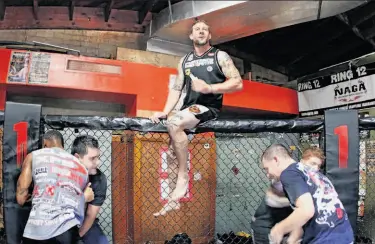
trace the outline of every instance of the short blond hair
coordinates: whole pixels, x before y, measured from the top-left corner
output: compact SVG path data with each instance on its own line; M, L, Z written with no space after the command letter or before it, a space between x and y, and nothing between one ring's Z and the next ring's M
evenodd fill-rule
M210 31L210 26L205 20L196 18L193 23L191 27L191 31L193 31L193 27L197 24L199 23L203 23L208 26L209 33Z
M302 159L305 160L307 160L312 157L315 157L319 159L323 162L325 159L324 153L323 150L318 147L314 146L314 147L309 148L304 151L302 155Z

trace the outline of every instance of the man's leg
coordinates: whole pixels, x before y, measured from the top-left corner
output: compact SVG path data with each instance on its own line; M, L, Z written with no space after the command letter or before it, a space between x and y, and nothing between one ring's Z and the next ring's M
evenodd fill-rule
M95 221L91 228L89 230L82 238L84 244L107 244L109 243L106 236L105 235L97 222Z
M171 143L171 139L168 148L166 162L167 160L168 174L168 178L169 184L168 182L169 189L175 189L176 185L178 166L178 164L177 159L172 146ZM159 212L152 214L156 217L164 215L168 212L174 210L179 210L180 208L180 203L177 201L168 201L162 208Z
M167 126L170 137L171 138L172 146L176 155L179 167L176 186L170 197L170 201L177 201L185 195L188 188L188 171L187 167L188 155L188 138L184 130L193 128L201 121L196 118L195 114L190 111L190 107L177 113L170 118Z

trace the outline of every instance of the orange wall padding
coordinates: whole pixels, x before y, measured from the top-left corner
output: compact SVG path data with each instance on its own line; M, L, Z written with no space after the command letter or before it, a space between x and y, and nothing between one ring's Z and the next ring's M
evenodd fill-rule
M130 115L136 114L136 109L155 111L162 110L165 103L168 92L169 75L177 73L176 69L162 67L158 67L150 65L123 61L84 57L80 57L58 54L51 54L51 60L47 84L7 83L7 78L12 50L4 49L0 49L0 110L4 110L5 100L5 95L4 91L10 91L37 96L40 95L53 96L63 98L79 98L88 100L123 103L130 109ZM296 91L290 89L244 80L244 87L243 91L231 94L224 95L224 106L248 109L253 109L292 114L298 114L298 108L297 95ZM113 74L94 72L67 70L67 64L69 60L75 60L87 62L117 66L121 68L121 74Z

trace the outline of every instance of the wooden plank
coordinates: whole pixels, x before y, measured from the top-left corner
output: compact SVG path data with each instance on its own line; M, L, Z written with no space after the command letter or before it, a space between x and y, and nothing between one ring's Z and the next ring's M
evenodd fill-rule
M103 20L103 8L74 7L74 21L69 21L69 8L65 7L52 7L38 6L38 20L35 20L32 6L29 7L6 7L6 15L3 21L0 21L0 29L20 29L22 28L27 29L31 28L38 29L88 29L112 31L124 31L142 33L144 32L144 26L137 24L138 16L136 11L124 10L119 10L113 9L111 13L112 18L109 24Z
M117 48L117 60L129 61L130 62L146 64L150 64L155 66L162 67L177 68L177 64L178 64L181 58L180 56L177 56L159 53L146 51L129 49L125 48Z
M33 11L34 19L37 20L38 20L38 11L39 5L38 0L33 0Z
M145 19L147 15L151 10L154 5L159 1L157 0L148 0L141 9L138 13L138 23L141 24L142 24Z
M106 6L104 12L104 16L105 22L108 22L111 14L114 3L114 0L109 0L109 1Z
M160 160L160 151L163 147L167 147L169 139L168 135L164 133L148 133L144 135L136 134L134 151L135 150L134 158L136 162L134 167L136 177L134 183L135 188L134 209L135 223L134 221L135 230L134 243L144 243L148 241L155 243L162 243L166 240L172 238L175 234L183 232L188 233L192 238L193 243L206 243L214 237L215 213L216 170L215 166L216 160L215 141L214 136L208 133L196 135L189 145L189 148L192 154L191 165L192 186L191 191L193 195L191 200L181 202L181 210L169 212L167 215L156 218L152 215L161 209L163 205L160 199L160 178L159 174ZM169 174L170 183L169 187L173 188L173 182L177 179L171 179ZM170 163L168 172L172 175L173 168Z
M0 21L3 21L4 19L6 7L5 2L5 0L0 0Z
M133 220L134 216L133 205L133 197L134 195L132 186L133 182L133 154L132 156L134 146L133 141L133 132L124 130L122 135L116 135L112 136L112 166L111 170L112 174L112 206L117 206L112 208L112 222L114 243L127 243L133 239Z
M72 21L73 21L74 15L75 0L70 0L69 11L69 20Z

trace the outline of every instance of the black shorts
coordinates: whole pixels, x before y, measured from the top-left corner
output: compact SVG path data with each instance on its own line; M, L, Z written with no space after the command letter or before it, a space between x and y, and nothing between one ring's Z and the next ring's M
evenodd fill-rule
M215 108L207 107L202 105L196 104L188 106L183 106L179 112L177 113L182 113L187 112L192 113L199 121L198 125L208 121L213 120L218 118L219 110Z
M57 236L47 240L34 240L26 238L23 238L23 240L22 244L79 244L84 243L80 241L79 230L78 226L76 226Z

